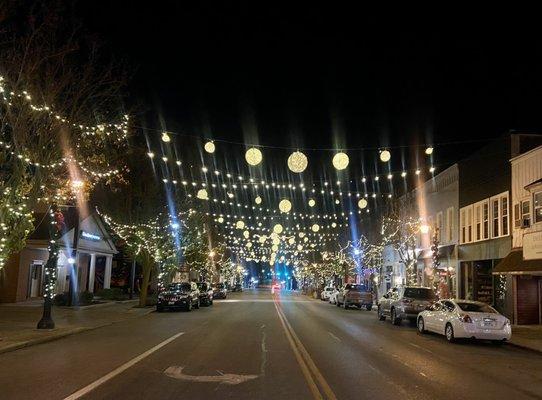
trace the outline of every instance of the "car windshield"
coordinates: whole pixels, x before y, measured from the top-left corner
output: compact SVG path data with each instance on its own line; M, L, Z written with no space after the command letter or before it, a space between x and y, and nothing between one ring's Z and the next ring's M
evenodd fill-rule
M402 296L409 298L424 300L430 300L435 298L435 294L434 294L433 290L426 288L405 288L404 295Z
M175 284L170 284L168 289L171 291L180 291L184 292L192 290L191 289L191 285L188 283L173 283Z
M364 285L356 284L347 284L345 288L346 290L359 291L364 291L366 290Z
M207 284L205 283L199 283L198 284L197 283L198 289L203 290L207 290Z
M493 313L497 313L497 311L495 310L490 306L486 304L481 303L459 302L457 304L462 311L471 312Z

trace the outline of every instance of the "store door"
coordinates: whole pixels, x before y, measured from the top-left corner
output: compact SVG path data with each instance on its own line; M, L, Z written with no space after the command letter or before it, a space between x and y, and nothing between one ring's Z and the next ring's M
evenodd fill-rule
M517 322L519 325L538 324L540 323L540 309L541 305L540 294L540 288L539 277L528 275L521 275L517 277Z
M94 290L94 294L103 289L104 285L105 267L106 261L106 257L104 256L96 256L95 269Z

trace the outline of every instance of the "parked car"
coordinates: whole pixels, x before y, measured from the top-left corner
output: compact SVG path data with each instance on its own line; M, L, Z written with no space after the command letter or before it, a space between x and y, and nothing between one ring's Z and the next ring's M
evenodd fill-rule
M328 300L330 304L336 304L337 302L337 296L339 292L339 289L337 288L333 288L333 290L329 295L329 300Z
M330 296L335 289L334 287L325 287L320 296L321 300L324 301L329 300Z
M243 290L243 288L241 284L240 283L236 283L236 284L232 286L231 291L234 292L242 292Z
M431 288L416 286L399 286L393 288L381 298L378 304L378 318L383 321L389 316L392 324L399 325L403 319L409 319L415 321L419 313L429 307L437 300L434 292Z
M339 308L341 305L346 309L351 306L355 306L361 309L363 307L370 311L372 309L373 301L373 294L369 291L365 285L357 284L345 284L341 290L337 293L336 298L336 304Z
M213 285L213 299L226 299L227 297L227 289L225 284L223 283L217 283Z
M187 311L191 311L193 307L198 309L200 305L200 299L199 297L200 293L195 282L185 282L183 283L173 283L169 285L167 289L159 294L156 308L159 313L166 309L184 308Z
M201 305L211 306L213 303L213 290L210 284L206 282L199 282L197 284L200 294L199 296Z
M510 321L490 306L481 302L465 300L442 300L435 303L426 310L421 312L418 316L417 321L418 332L423 333L429 331L445 335L446 338L450 343L459 338L467 338L491 340L495 343L501 343L511 338L511 328Z

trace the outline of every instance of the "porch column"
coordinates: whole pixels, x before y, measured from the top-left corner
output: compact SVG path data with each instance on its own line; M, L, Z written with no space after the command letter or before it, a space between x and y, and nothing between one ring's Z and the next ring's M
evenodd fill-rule
M92 293L94 292L95 271L96 254L91 254L90 257L90 262L88 284L88 291Z
M109 289L110 287L111 276L112 266L112 255L108 255L107 257L106 255L106 260L104 278L104 286L103 284L104 289Z

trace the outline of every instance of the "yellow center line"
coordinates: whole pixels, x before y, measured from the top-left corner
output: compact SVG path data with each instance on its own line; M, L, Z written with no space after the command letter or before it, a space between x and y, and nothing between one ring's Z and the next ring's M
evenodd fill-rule
M337 400L337 398L329 385L317 367L304 346L289 323L279 304L275 299L274 303L280 320L293 351L312 392L315 399L323 399L322 395L318 387L322 390L328 400Z

